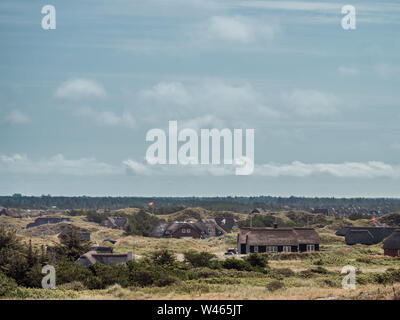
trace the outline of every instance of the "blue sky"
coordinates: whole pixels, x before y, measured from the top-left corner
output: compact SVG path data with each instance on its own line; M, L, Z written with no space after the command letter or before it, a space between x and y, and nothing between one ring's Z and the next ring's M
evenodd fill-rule
M400 72L400 4L396 1L286 1L204 0L30 1L3 0L0 4L0 194L105 195L189 196L225 195L381 196L398 197L400 188L399 82ZM146 164L145 155L149 143L145 141L146 132L153 128L167 128L169 120L177 120L180 128L255 128L255 172L250 176L235 176L228 170L216 173L211 167L170 166L159 168ZM341 9L346 3L356 7L357 30L343 30ZM41 8L48 4L55 5L57 26L55 30L43 30Z

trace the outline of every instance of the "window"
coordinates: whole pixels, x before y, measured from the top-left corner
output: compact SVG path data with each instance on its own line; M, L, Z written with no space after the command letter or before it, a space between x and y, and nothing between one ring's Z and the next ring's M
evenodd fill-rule
M258 250L258 246L254 246L254 252L256 252L257 254Z
M307 245L307 251L315 251L315 245Z
M187 229L186 231L187 233L191 233L191 229Z
M278 250L277 246L267 246L266 251L269 252L277 252Z
M400 248L398 251L398 256L400 256Z
M283 252L291 252L291 246L283 246Z
M182 233L186 233L186 229L182 229Z

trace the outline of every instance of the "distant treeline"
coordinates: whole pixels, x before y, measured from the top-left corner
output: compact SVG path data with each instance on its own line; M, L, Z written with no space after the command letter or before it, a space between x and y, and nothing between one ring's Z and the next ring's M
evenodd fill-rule
M275 197L269 196L247 197L139 197L89 197L85 196L73 197L54 196L46 195L38 197L32 196L26 196L19 194L15 194L12 196L0 196L0 206L11 208L34 209L47 209L55 206L59 209L118 209L130 207L148 208L148 202L154 202L154 209L158 213L169 213L167 208L192 207L201 207L211 210L229 210L239 212L246 212L252 208L259 208L275 210L286 208L301 209L306 210L310 208L342 208L355 207L370 210L378 209L382 212L387 212L400 211L400 199L386 198L317 198L295 197Z

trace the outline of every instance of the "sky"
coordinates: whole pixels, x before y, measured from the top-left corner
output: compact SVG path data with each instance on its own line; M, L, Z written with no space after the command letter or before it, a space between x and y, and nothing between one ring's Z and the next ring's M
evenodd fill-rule
M396 1L348 1L158 0L87 0L77 1L45 0L1 0L0 8L0 194L116 196L177 196L272 195L277 196L400 197L400 80L400 3ZM150 143L145 136L150 129L159 128L168 132L169 121L177 121L179 129L254 129L254 173L238 177L229 165L150 165L145 158ZM353 5L356 10L356 29L344 30L341 25L343 5ZM42 29L42 8L52 4L56 10L56 30Z

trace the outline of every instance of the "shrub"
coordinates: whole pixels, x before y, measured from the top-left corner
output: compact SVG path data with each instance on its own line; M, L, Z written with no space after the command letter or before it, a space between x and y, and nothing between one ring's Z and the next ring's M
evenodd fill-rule
M284 288L284 283L280 281L276 280L273 281L267 284L266 288L270 291L274 291Z
M252 253L248 255L244 260L248 262L251 266L256 267L261 267L263 268L267 266L268 260L266 256L258 253Z
M0 297L9 295L11 292L17 288L17 285L14 279L8 277L1 272L0 273Z
M65 290L82 291L87 289L87 288L82 282L78 281L72 281L74 282L70 282L62 284L56 287L58 288L56 289Z
M126 228L126 233L129 235L134 235L149 236L152 228L157 224L164 221L148 213L141 209L137 214L133 215L124 215L128 220L128 224Z
M165 275L158 278L154 283L154 285L160 287L167 286L180 282L180 279L171 275L167 274L165 274Z
M133 273L132 279L135 285L142 286L140 287L148 286L152 285L154 283L154 279L153 275L150 271L142 270L138 270Z
M300 272L300 276L307 279L310 278L311 278L315 275L314 274L311 270L304 270Z
M87 278L91 276L90 270L83 267L65 258L64 259L58 260L56 266L56 285L66 283L75 282L84 282Z
M154 263L158 265L173 265L176 260L174 254L167 249L164 249L156 251L152 254L151 258Z
M320 259L313 261L314 266L315 265L319 265L320 266L325 264L325 262L321 259Z
M97 263L93 265L90 265L88 269L90 270L93 276L100 280L99 285L101 286L96 289L103 289L107 287L115 284L119 284L123 287L127 287L129 284L129 275L128 268L124 265L107 266ZM97 284L96 282L92 282L92 284Z
M252 268L250 264L246 261L240 259L230 258L225 260L222 263L223 268L228 269L235 269L241 271L251 271Z
M216 258L216 256L215 255L208 252L197 252L193 250L189 251L184 254L185 261L189 262L193 267L211 267L212 263L212 259Z
M326 269L320 266L319 267L312 269L311 268L311 272L321 274L326 274L330 272Z
M295 276L295 272L289 268L279 268L274 270L275 272L276 273L285 277Z
M221 275L220 271L219 271L205 267L194 270L195 273L198 278L216 278L221 276Z

